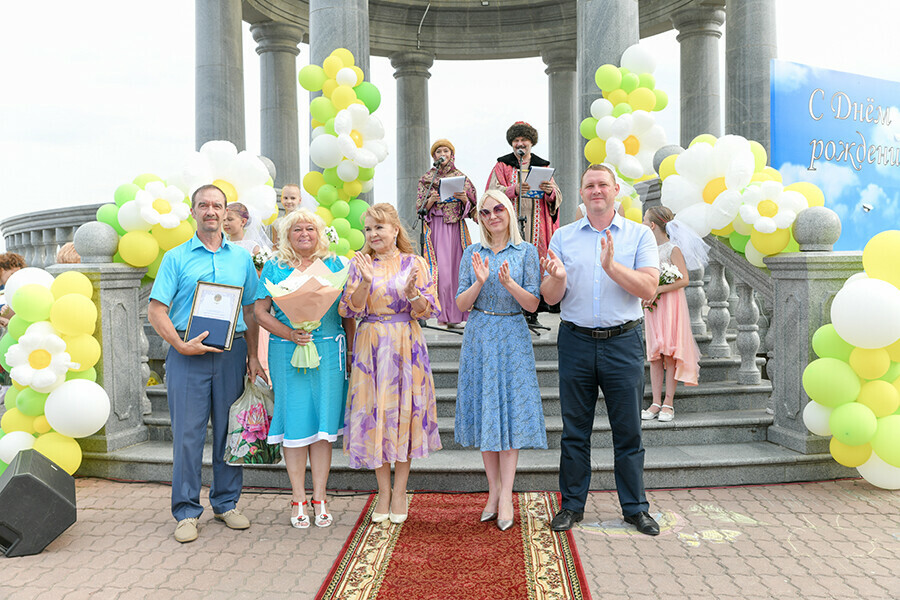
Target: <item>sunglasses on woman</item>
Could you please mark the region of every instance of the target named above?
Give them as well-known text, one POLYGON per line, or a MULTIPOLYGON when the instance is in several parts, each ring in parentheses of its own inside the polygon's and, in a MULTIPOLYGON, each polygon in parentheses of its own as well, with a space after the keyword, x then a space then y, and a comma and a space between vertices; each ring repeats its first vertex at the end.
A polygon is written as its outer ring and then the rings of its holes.
POLYGON ((490 216, 492 211, 496 215, 500 215, 504 213, 506 209, 504 205, 498 203, 494 205, 493 209, 482 208, 479 213, 484 219, 490 216))

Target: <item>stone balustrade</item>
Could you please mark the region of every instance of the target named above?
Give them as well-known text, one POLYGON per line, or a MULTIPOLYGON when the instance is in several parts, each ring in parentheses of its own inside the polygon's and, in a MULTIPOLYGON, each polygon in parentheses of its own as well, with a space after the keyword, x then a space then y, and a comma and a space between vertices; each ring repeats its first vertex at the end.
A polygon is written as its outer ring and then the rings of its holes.
POLYGON ((94 204, 34 212, 15 216, 0 222, 0 230, 5 241, 6 250, 22 255, 29 266, 44 268, 55 263, 59 247, 68 242, 73 241, 74 233, 82 224, 95 220, 97 209, 103 204, 94 204))

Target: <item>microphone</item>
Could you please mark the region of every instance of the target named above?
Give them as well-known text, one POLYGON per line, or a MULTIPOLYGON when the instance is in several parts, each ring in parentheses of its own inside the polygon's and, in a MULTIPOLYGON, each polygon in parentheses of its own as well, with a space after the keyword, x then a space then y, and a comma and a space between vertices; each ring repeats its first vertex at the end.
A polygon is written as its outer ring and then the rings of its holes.
POLYGON ((433 166, 433 167, 437 167, 445 162, 445 158, 442 156, 440 157, 434 161, 433 166))
POLYGON ((524 157, 525 153, 525 150, 521 148, 518 148, 516 151, 516 155, 520 158, 524 157))

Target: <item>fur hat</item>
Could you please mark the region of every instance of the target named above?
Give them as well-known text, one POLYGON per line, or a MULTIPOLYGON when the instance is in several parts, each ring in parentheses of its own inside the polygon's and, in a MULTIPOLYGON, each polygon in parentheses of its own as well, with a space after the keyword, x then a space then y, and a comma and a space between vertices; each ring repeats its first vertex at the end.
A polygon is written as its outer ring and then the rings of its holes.
POLYGON ((455 148, 453 144, 448 140, 443 138, 435 141, 432 145, 430 154, 433 158, 435 153, 438 148, 442 146, 446 147, 450 150, 452 155, 455 156, 455 148))
POLYGON ((513 140, 518 137, 523 137, 531 141, 533 146, 538 143, 538 134, 536 129, 526 122, 522 121, 517 121, 507 130, 506 137, 508 144, 512 145, 513 140))

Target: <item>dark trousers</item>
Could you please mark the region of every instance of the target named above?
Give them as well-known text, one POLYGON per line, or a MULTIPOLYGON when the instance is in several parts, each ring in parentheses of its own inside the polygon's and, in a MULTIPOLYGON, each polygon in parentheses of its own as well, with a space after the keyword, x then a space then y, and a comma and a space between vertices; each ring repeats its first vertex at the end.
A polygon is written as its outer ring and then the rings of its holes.
POLYGON ((599 387, 605 398, 613 438, 615 480, 623 517, 648 510, 643 483, 644 449, 642 445, 640 411, 644 390, 644 345, 641 325, 607 340, 595 339, 561 324, 558 336, 558 350, 561 408, 563 423, 560 463, 559 484, 562 495, 562 508, 583 513, 591 478, 591 435, 599 387))
POLYGON ((243 392, 247 353, 246 340, 242 338, 234 338, 231 351, 193 356, 185 356, 170 348, 166 359, 166 379, 173 443, 172 513, 176 520, 199 517, 203 510, 199 500, 201 481, 202 456, 208 421, 212 420, 212 452, 213 480, 210 489, 210 502, 214 512, 220 514, 236 507, 242 488, 242 467, 227 464, 223 459, 226 447, 229 409, 243 392))

